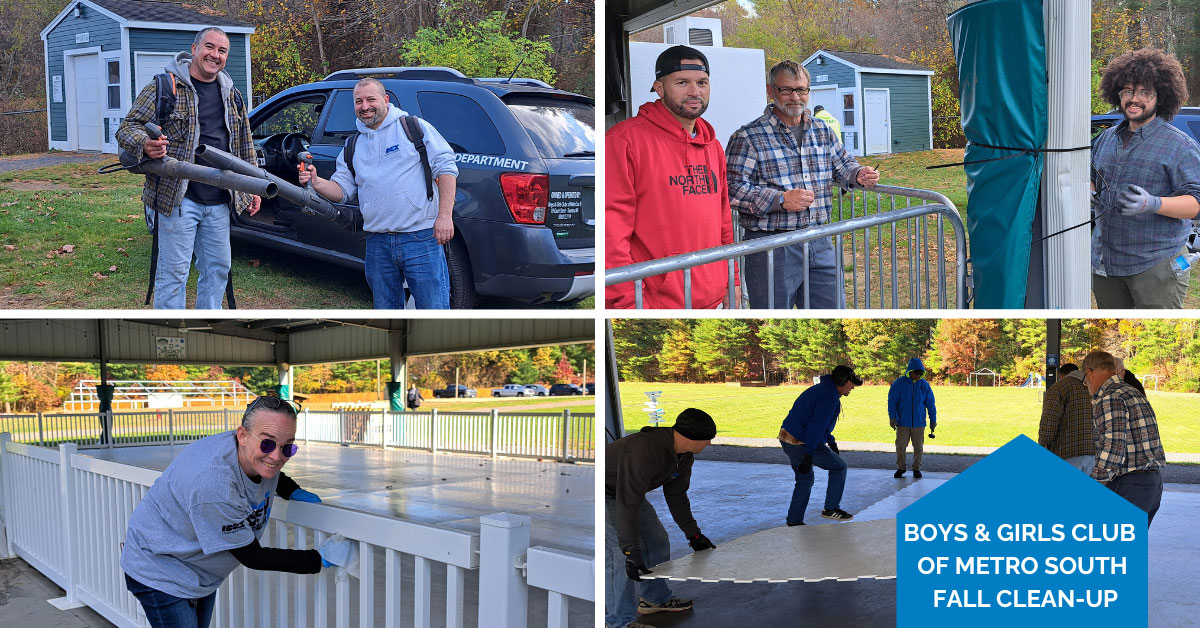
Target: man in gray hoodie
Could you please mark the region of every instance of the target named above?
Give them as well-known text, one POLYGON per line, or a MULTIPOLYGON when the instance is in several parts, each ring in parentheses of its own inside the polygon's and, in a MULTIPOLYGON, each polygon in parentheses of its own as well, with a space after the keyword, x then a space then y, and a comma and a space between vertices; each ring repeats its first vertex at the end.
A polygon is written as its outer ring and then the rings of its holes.
POLYGON ((421 157, 403 129, 400 118, 408 114, 391 103, 382 83, 372 78, 364 78, 354 88, 354 101, 359 135, 355 143, 353 175, 345 162, 345 151, 338 157, 336 171, 330 180, 319 178, 313 166, 300 170, 299 181, 302 186, 310 181, 317 193, 334 202, 349 202, 357 196, 367 236, 365 271, 376 309, 400 309, 404 307, 403 286, 406 281, 418 309, 448 309, 450 292, 448 268, 442 246, 451 240, 454 234, 452 215, 458 171, 453 150, 433 126, 418 119, 424 135, 423 141, 436 187, 431 199, 427 194, 421 157))

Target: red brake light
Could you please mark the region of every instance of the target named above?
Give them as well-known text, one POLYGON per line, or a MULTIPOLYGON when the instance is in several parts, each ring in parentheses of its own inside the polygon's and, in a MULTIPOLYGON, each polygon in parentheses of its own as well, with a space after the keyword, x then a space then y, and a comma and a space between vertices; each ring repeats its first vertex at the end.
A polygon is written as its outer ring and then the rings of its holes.
POLYGON ((527 224, 544 224, 547 210, 549 195, 549 176, 545 174, 503 173, 500 177, 500 182, 505 200, 516 222, 527 224))

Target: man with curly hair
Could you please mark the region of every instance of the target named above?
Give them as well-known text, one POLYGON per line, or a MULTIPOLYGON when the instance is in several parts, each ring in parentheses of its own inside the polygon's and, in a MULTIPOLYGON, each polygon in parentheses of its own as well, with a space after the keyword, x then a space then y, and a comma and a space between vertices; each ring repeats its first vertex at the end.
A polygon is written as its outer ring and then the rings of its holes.
POLYGON ((1092 183, 1099 203, 1098 236, 1092 244, 1099 247, 1099 268, 1093 268, 1092 289, 1099 309, 1144 308, 1181 308, 1191 272, 1176 273, 1171 262, 1185 251, 1192 220, 1200 213, 1200 145, 1169 123, 1189 96, 1179 61, 1159 49, 1147 48, 1122 54, 1106 67, 1100 86, 1102 96, 1121 111, 1125 120, 1096 137, 1092 153, 1092 183))

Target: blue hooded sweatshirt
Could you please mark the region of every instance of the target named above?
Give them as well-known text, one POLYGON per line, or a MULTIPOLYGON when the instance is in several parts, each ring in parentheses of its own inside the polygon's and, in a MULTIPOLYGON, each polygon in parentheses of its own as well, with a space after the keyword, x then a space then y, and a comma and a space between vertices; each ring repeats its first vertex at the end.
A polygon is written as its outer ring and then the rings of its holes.
POLYGON ((935 429, 937 423, 935 401, 930 384, 923 378, 914 382, 907 374, 917 370, 925 371, 923 364, 919 358, 912 358, 908 363, 905 375, 895 380, 891 385, 888 397, 888 409, 889 419, 901 427, 922 428, 926 427, 926 409, 928 409, 931 427, 935 429))
POLYGON ((831 374, 821 376, 819 383, 808 388, 799 395, 784 421, 781 427, 795 438, 803 442, 802 448, 805 454, 814 454, 818 446, 832 441, 832 433, 837 421, 841 408, 840 396, 831 374))

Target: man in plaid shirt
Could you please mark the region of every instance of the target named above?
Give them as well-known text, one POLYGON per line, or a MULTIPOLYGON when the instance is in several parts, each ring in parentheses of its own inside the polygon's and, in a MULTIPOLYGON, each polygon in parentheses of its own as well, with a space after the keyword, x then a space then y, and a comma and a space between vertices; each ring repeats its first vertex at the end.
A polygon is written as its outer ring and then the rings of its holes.
POLYGON ((1094 401, 1093 415, 1096 427, 1097 441, 1096 461, 1090 475, 1147 513, 1149 526, 1160 504, 1163 486, 1160 469, 1165 465, 1165 455, 1160 439, 1155 415, 1146 397, 1124 382, 1118 374, 1114 357, 1107 352, 1093 351, 1086 356, 1083 362, 1086 383, 1094 401))
POLYGON ((1106 67, 1100 86, 1101 95, 1124 115, 1125 120, 1096 137, 1092 148, 1093 185, 1102 214, 1098 217, 1094 239, 1092 288, 1099 309, 1182 308, 1191 270, 1180 272, 1173 268, 1175 258, 1185 253, 1194 218, 1200 213, 1200 145, 1169 123, 1188 97, 1186 83, 1179 61, 1158 49, 1147 48, 1123 54, 1106 67))
POLYGON ((1096 435, 1091 395, 1084 381, 1084 372, 1073 363, 1061 365, 1058 371, 1058 382, 1046 389, 1038 436, 1038 443, 1084 473, 1090 473, 1096 459, 1096 435))
MULTIPOLYGON (((880 178, 873 168, 860 166, 826 123, 807 112, 810 79, 807 69, 793 60, 784 60, 770 68, 767 89, 773 100, 762 116, 737 130, 726 145, 726 163, 731 206, 741 213, 739 222, 745 229, 744 241, 829 223, 834 187, 874 186, 880 178)), ((803 244, 794 244, 775 250, 773 278, 768 276, 768 252, 753 254, 747 260, 746 274, 751 308, 783 308, 804 307, 803 286, 809 280, 810 308, 832 309, 842 306, 844 289, 830 238, 809 242, 808 260, 804 258, 803 244), (768 282, 774 282, 773 303, 768 302, 768 282)))

